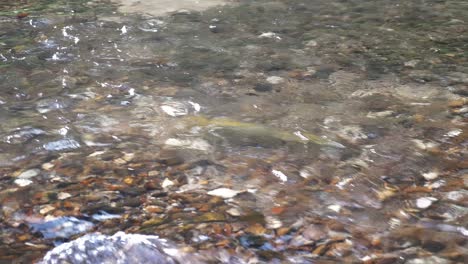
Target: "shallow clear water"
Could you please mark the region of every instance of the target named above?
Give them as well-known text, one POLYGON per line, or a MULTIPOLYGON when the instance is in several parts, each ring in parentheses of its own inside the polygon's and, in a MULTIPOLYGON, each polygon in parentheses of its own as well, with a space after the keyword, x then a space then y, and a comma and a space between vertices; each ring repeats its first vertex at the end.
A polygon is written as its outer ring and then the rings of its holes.
POLYGON ((0 197, 2 216, 0 242, 1 261, 23 263, 40 258, 55 243, 68 240, 89 231, 89 223, 98 231, 111 234, 120 231, 158 235, 199 250, 213 248, 242 249, 243 254, 265 261, 312 263, 319 261, 381 261, 417 263, 419 259, 430 261, 463 262, 467 255, 467 137, 468 31, 468 5, 463 1, 313 1, 299 0, 259 1, 234 1, 202 11, 182 10, 156 17, 140 12, 124 13, 125 9, 104 1, 8 1, 0 6, 0 197), (73 219, 76 230, 49 229, 56 222, 63 228, 64 219, 73 219), (80 229, 79 220, 87 227, 80 229))

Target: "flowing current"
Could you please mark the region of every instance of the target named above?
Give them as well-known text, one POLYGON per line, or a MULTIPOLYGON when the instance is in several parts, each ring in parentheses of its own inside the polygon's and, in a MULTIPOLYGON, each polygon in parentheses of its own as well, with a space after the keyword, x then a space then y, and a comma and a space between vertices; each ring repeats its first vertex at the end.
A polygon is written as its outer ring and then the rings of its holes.
POLYGON ((91 251, 81 252, 80 243, 99 243, 113 254, 127 254, 129 264, 134 256, 169 262, 199 258, 201 262, 257 263, 466 263, 468 228, 467 120, 468 114, 468 6, 465 1, 339 0, 182 0, 4 1, 0 1, 0 263, 31 263, 40 261, 50 250, 71 241, 84 261, 94 259, 91 251))

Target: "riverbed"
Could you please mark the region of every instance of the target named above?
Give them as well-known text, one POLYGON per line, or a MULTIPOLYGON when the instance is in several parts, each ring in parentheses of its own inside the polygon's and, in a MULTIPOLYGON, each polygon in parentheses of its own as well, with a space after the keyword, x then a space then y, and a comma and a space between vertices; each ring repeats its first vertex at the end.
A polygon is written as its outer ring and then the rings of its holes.
POLYGON ((466 263, 468 228, 467 120, 468 114, 468 5, 462 1, 341 1, 335 0, 139 1, 8 1, 0 7, 0 263, 32 263, 56 245, 95 231, 111 235, 120 231, 164 237, 192 252, 220 249, 262 263, 466 263))

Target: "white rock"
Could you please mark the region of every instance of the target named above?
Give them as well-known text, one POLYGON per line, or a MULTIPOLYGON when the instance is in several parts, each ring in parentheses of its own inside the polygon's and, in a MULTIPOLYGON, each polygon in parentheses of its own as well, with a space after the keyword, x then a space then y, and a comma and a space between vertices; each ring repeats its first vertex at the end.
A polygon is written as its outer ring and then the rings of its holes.
POLYGON ((390 110, 386 110, 388 111, 374 112, 369 112, 367 115, 368 118, 379 118, 391 116, 394 112, 390 110))
POLYGON ((21 173, 18 177, 18 178, 23 179, 28 179, 32 178, 36 176, 40 173, 40 170, 38 169, 32 169, 25 171, 21 173))
POLYGON ((437 199, 432 197, 421 197, 416 200, 416 206, 421 209, 425 209, 430 207, 433 203, 435 201, 437 201, 437 199))
POLYGON ((429 180, 433 180, 437 178, 439 177, 437 176, 439 176, 437 172, 428 172, 426 173, 422 173, 422 175, 425 179, 429 181, 429 180))
POLYGON ((186 115, 188 114, 188 110, 186 109, 184 105, 175 103, 171 104, 173 105, 165 104, 167 105, 162 105, 161 108, 164 112, 170 116, 174 117, 186 115))
POLYGON ((129 162, 130 161, 134 158, 135 154, 133 153, 125 153, 123 157, 121 158, 124 159, 124 160, 129 162))
POLYGON ((447 264, 452 263, 452 262, 446 259, 435 256, 431 256, 427 257, 417 258, 411 259, 405 262, 407 264, 447 264))
POLYGON ((310 177, 311 175, 311 174, 308 170, 304 169, 301 169, 299 172, 299 173, 301 177, 306 179, 310 177))
POLYGON ((72 196, 71 194, 63 192, 59 192, 61 193, 58 193, 57 198, 60 200, 64 200, 72 196))
POLYGON ((329 205, 327 208, 338 213, 340 212, 341 208, 341 206, 340 205, 332 204, 334 205, 329 205))
POLYGON ((165 178, 161 185, 164 189, 170 186, 174 185, 174 182, 170 180, 167 178, 165 178))
POLYGON ((41 165, 42 169, 47 170, 51 170, 55 165, 51 163, 45 163, 41 165))
POLYGON ((277 76, 271 76, 266 78, 266 81, 272 84, 279 84, 284 82, 284 78, 277 76))
POLYGON ((454 201, 463 201, 463 200, 468 198, 468 191, 452 191, 450 192, 449 192, 444 196, 448 199, 454 201))
POLYGON ((236 217, 241 215, 241 211, 240 213, 239 209, 235 208, 231 208, 226 211, 229 215, 234 216, 236 217))
POLYGON ((272 170, 272 174, 278 178, 283 182, 286 182, 288 179, 288 177, 282 172, 278 170, 272 170))
POLYGON ((266 216, 265 219, 266 223, 266 227, 269 229, 277 229, 283 226, 283 223, 278 219, 272 216, 266 216))
POLYGON ((107 151, 98 151, 94 152, 87 156, 91 157, 95 157, 103 154, 107 151))
POLYGON ((438 146, 438 144, 431 142, 425 142, 421 140, 417 139, 412 140, 412 141, 419 149, 426 150, 434 148, 438 146))
POLYGON ((123 165, 127 163, 127 161, 121 158, 118 158, 114 160, 113 163, 119 165, 123 165))
POLYGON ((462 130, 460 129, 454 129, 456 130, 449 131, 449 132, 445 134, 445 136, 450 137, 455 137, 461 134, 462 132, 462 130))
POLYGON ((220 188, 207 192, 208 195, 220 197, 226 199, 232 198, 241 193, 244 191, 238 191, 227 188, 220 188))
POLYGON ((429 182, 424 185, 426 187, 427 187, 431 189, 438 189, 446 185, 446 181, 444 180, 440 180, 433 182, 429 182))
POLYGON ((39 212, 40 214, 44 215, 51 211, 56 209, 56 208, 50 205, 44 205, 46 206, 42 206, 39 212))
POLYGON ((302 141, 309 141, 309 138, 305 137, 301 132, 302 131, 295 131, 293 134, 300 138, 302 141))
POLYGON ((24 187, 29 185, 33 183, 31 180, 25 179, 23 179, 19 178, 21 179, 17 179, 13 182, 16 184, 21 187, 24 187))
POLYGON ((463 227, 459 227, 457 228, 460 233, 465 236, 468 236, 468 229, 467 229, 463 227))
POLYGON ((127 33, 128 31, 126 26, 124 25, 120 30, 122 35, 127 33))
POLYGON ((201 109, 201 108, 200 104, 190 101, 189 100, 189 104, 191 104, 195 111, 195 112, 199 112, 201 109))
POLYGON ((280 40, 281 40, 281 36, 280 38, 276 33, 272 32, 268 32, 264 33, 263 32, 260 36, 259 34, 259 38, 274 38, 280 40))

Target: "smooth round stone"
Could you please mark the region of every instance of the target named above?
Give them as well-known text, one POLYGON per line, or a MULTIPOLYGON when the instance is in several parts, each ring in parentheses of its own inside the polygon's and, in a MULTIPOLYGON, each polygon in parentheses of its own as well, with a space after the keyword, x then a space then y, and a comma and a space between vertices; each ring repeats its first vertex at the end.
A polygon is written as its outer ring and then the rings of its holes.
POLYGON ((18 178, 23 179, 29 179, 34 177, 38 175, 39 175, 40 171, 39 169, 29 169, 31 170, 27 170, 21 173, 18 177, 18 178))
POLYGON ((436 199, 431 197, 423 197, 416 200, 416 206, 421 209, 425 209, 430 207, 436 199))

